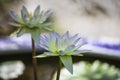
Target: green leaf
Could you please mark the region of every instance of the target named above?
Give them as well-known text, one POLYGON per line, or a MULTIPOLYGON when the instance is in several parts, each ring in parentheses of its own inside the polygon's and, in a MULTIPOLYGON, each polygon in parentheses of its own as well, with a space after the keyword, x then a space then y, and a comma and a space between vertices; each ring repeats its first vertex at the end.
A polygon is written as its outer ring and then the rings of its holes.
POLYGON ((36 29, 31 30, 31 35, 34 41, 39 44, 40 42, 40 32, 38 28, 36 29))
POLYGON ((21 27, 23 25, 19 24, 13 22, 9 22, 8 24, 15 27, 21 27))
POLYGON ((85 56, 82 54, 70 54, 73 56, 85 56))
POLYGON ((19 37, 23 35, 25 32, 26 34, 27 29, 26 31, 26 28, 20 28, 17 34, 17 37, 19 37))
POLYGON ((44 52, 44 53, 36 56, 33 58, 42 58, 55 56, 59 56, 60 55, 49 52, 44 52))
POLYGON ((62 55, 64 56, 60 56, 59 55, 60 59, 64 65, 67 70, 72 74, 73 74, 73 65, 72 60, 72 56, 68 56, 62 55))

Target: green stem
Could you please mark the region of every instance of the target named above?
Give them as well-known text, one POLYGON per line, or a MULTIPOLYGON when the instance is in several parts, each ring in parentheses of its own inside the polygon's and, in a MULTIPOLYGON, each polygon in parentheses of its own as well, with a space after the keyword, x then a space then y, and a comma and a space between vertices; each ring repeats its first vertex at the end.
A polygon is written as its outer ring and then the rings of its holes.
POLYGON ((34 40, 32 38, 32 56, 33 67, 34 76, 34 80, 38 80, 37 77, 37 60, 38 59, 34 58, 33 57, 36 56, 36 52, 34 40))
POLYGON ((62 63, 59 58, 59 63, 58 68, 56 80, 60 80, 60 75, 62 64, 62 63))

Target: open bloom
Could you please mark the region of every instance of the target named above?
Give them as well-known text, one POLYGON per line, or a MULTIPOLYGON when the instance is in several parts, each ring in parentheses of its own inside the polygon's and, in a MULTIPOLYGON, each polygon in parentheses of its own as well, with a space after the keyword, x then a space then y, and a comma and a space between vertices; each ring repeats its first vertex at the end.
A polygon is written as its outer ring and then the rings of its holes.
POLYGON ((10 16, 17 22, 10 22, 9 24, 11 25, 19 28, 17 34, 17 36, 20 36, 24 34, 25 33, 29 33, 33 36, 32 37, 35 41, 36 42, 40 43, 39 42, 39 38, 40 30, 47 30, 51 31, 50 27, 49 26, 53 23, 51 22, 46 22, 46 20, 50 17, 52 13, 51 10, 47 10, 46 12, 40 11, 40 6, 38 5, 36 9, 35 9, 33 14, 28 13, 28 9, 27 11, 26 7, 23 6, 21 12, 21 16, 18 16, 14 11, 10 11, 10 16))
POLYGON ((78 34, 74 35, 75 36, 71 36, 70 37, 69 32, 67 32, 63 35, 59 35, 59 34, 53 31, 48 35, 42 35, 40 38, 41 41, 40 46, 48 51, 43 53, 43 54, 36 56, 36 58, 40 58, 52 56, 59 56, 59 57, 61 61, 68 70, 69 72, 73 73, 72 60, 72 56, 71 58, 72 54, 74 56, 81 56, 83 55, 79 53, 83 53, 87 51, 88 50, 79 50, 79 48, 85 44, 86 44, 86 40, 85 42, 84 39, 78 37, 78 34))

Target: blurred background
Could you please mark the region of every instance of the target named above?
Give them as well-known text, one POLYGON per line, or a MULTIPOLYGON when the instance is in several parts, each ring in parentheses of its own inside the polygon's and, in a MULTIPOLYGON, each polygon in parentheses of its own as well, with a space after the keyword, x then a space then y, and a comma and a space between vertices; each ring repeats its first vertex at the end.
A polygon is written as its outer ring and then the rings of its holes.
MULTIPOLYGON (((73 34, 74 33, 79 33, 82 35, 87 36, 100 37, 104 37, 119 38, 120 36, 119 28, 120 22, 119 24, 120 18, 120 11, 119 9, 120 5, 120 1, 118 0, 98 0, 91 0, 93 1, 85 0, 66 0, 63 2, 62 2, 59 0, 33 0, 35 1, 27 0, 2 0, 0 1, 1 7, 1 16, 0 20, 1 24, 7 22, 9 18, 8 12, 11 10, 13 10, 20 14, 20 10, 24 4, 26 6, 28 10, 32 13, 35 8, 37 5, 41 5, 41 9, 44 10, 51 9, 53 12, 53 16, 56 26, 56 31, 64 32, 69 31, 73 34)), ((6 32, 8 32, 7 30, 6 32)))
MULTIPOLYGON (((120 68, 118 64, 120 60, 120 25, 120 0, 67 0, 63 1, 59 0, 0 0, 0 62, 0 66, 2 66, 3 62, 9 61, 13 61, 18 60, 22 61, 24 65, 22 69, 23 71, 23 76, 21 71, 21 74, 16 75, 20 78, 15 78, 15 80, 33 80, 32 72, 31 59, 31 41, 27 38, 31 36, 25 35, 19 38, 17 38, 14 36, 10 36, 10 34, 16 30, 16 29, 18 29, 8 25, 8 22, 12 21, 11 17, 9 15, 9 11, 11 10, 16 11, 19 15, 21 9, 23 5, 27 7, 28 11, 32 13, 38 4, 39 5, 40 5, 42 10, 44 10, 51 9, 53 12, 53 16, 52 14, 51 18, 54 22, 53 26, 54 30, 60 33, 64 33, 67 31, 69 31, 71 35, 78 33, 88 41, 87 45, 82 48, 92 50, 92 53, 86 53, 84 57, 80 58, 78 57, 74 57, 74 62, 77 62, 83 60, 92 62, 96 60, 101 60, 99 61, 110 63, 108 64, 114 65, 118 68, 120 68)), ((40 62, 39 71, 38 69, 39 73, 40 80, 49 80, 51 76, 51 75, 56 69, 57 62, 57 58, 49 58, 47 59, 38 59, 39 64, 40 62)), ((37 49, 37 54, 39 54, 43 52, 38 46, 37 49)), ((0 74, 1 80, 2 78, 0 74)))

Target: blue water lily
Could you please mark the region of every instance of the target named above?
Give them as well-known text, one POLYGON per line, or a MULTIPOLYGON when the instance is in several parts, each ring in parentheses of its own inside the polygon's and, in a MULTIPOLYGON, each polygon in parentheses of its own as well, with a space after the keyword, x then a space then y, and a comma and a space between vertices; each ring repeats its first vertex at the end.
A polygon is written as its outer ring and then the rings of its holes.
POLYGON ((9 24, 11 25, 19 28, 17 32, 17 35, 18 37, 24 34, 25 33, 29 33, 31 34, 34 41, 38 43, 39 43, 39 35, 41 30, 46 30, 51 31, 51 28, 48 26, 52 25, 53 22, 48 22, 47 20, 51 15, 52 14, 51 10, 44 11, 46 12, 40 10, 40 5, 38 5, 34 11, 33 15, 32 13, 31 15, 26 8, 26 7, 23 6, 21 10, 21 16, 20 16, 13 11, 10 11, 10 16, 16 21, 14 22, 10 22, 9 24))
POLYGON ((86 44, 86 41, 82 38, 77 35, 79 34, 73 35, 75 36, 71 36, 70 37, 69 32, 64 33, 66 34, 60 35, 56 32, 52 31, 49 35, 41 35, 40 38, 41 42, 40 45, 42 48, 48 50, 42 54, 41 54, 37 56, 34 57, 39 58, 41 58, 53 56, 59 56, 60 59, 63 64, 67 69, 70 73, 73 73, 72 60, 72 56, 81 56, 83 55, 79 53, 83 53, 87 51, 88 50, 80 50, 80 46, 81 47, 86 44))

